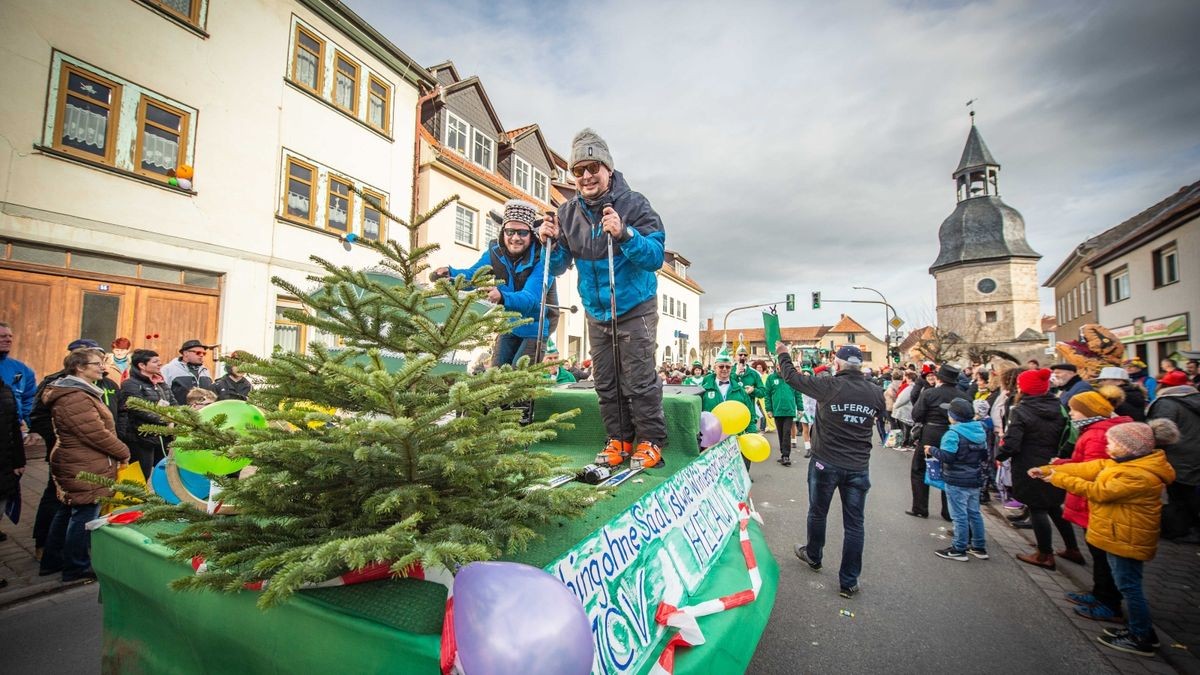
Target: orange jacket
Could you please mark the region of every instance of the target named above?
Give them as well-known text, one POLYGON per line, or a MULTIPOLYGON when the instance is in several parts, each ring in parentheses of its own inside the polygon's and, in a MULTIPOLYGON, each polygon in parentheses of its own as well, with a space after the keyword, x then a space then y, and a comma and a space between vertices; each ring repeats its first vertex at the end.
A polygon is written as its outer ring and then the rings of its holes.
POLYGON ((1051 473, 1049 482, 1074 494, 1086 497, 1090 512, 1087 541, 1101 550, 1124 557, 1143 561, 1152 559, 1156 553, 1160 530, 1163 486, 1174 481, 1175 473, 1162 450, 1156 450, 1149 455, 1121 462, 1103 459, 1080 463, 1041 466, 1042 472, 1051 473))

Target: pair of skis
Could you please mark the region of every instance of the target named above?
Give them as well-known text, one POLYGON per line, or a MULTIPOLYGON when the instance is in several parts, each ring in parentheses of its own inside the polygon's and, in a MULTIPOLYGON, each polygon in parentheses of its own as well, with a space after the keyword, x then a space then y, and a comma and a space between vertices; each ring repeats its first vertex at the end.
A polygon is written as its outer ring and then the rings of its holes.
MULTIPOLYGON (((636 468, 631 465, 611 475, 594 486, 598 489, 617 487, 643 470, 640 466, 636 468)), ((547 489, 556 488, 576 480, 579 478, 579 474, 562 474, 549 479, 543 486, 535 486, 547 489)))

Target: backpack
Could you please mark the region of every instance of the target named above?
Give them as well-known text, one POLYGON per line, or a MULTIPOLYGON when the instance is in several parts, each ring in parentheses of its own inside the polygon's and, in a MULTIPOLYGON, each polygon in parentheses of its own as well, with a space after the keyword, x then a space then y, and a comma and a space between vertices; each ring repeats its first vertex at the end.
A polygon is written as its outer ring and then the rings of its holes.
POLYGON ((1073 454, 1076 442, 1079 436, 1079 429, 1073 424, 1066 407, 1059 407, 1065 422, 1065 426, 1060 435, 1058 447, 1057 457, 1063 459, 1069 459, 1073 454))

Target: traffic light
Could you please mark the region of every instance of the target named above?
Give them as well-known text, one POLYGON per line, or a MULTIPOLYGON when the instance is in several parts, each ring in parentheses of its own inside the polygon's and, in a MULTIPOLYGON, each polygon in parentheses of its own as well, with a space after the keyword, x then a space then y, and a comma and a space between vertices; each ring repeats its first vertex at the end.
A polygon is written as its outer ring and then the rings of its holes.
POLYGON ((787 311, 795 311, 795 295, 790 293, 786 295, 786 307, 787 311))
POLYGON ((820 292, 812 292, 812 309, 820 309, 821 305, 820 292))
POLYGON ((894 363, 900 363, 900 352, 898 348, 893 347, 889 350, 889 354, 891 358, 894 363))

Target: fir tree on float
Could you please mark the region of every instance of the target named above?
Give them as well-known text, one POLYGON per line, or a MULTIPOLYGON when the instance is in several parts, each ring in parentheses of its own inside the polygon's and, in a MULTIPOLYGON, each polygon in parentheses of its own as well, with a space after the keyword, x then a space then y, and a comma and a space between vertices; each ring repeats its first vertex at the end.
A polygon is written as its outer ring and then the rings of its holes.
MULTIPOLYGON (((236 515, 210 515, 185 505, 170 505, 127 482, 117 485, 125 495, 145 499, 143 520, 188 521, 185 528, 161 536, 180 562, 202 556, 208 572, 175 580, 173 588, 238 591, 247 583, 268 581, 258 605, 267 607, 281 602, 306 583, 318 582, 379 562, 392 561, 391 570, 400 576, 412 565, 449 567, 520 551, 535 535, 537 525, 580 515, 598 496, 596 489, 580 485, 554 489, 530 489, 554 475, 571 471, 560 457, 527 449, 536 442, 553 439, 574 411, 521 427, 519 403, 547 394, 544 366, 524 362, 474 375, 444 368, 445 357, 486 345, 495 333, 509 330, 515 314, 481 303, 487 286, 495 283, 487 267, 470 279, 452 278, 421 286, 432 245, 406 250, 395 242, 360 242, 383 256, 376 271, 354 270, 311 256, 325 272, 309 291, 274 277, 273 282, 310 310, 284 310, 288 319, 339 338, 337 350, 311 343, 309 355, 277 351, 269 358, 245 357, 235 362, 242 371, 262 379, 249 400, 267 412, 268 428, 238 432, 204 421, 191 408, 145 408, 176 424, 174 428, 143 426, 144 431, 179 434, 173 452, 215 448, 223 457, 249 459, 256 472, 240 479, 218 478, 222 503, 236 507, 236 515)), ((456 197, 407 222, 387 214, 411 233, 456 197)))

